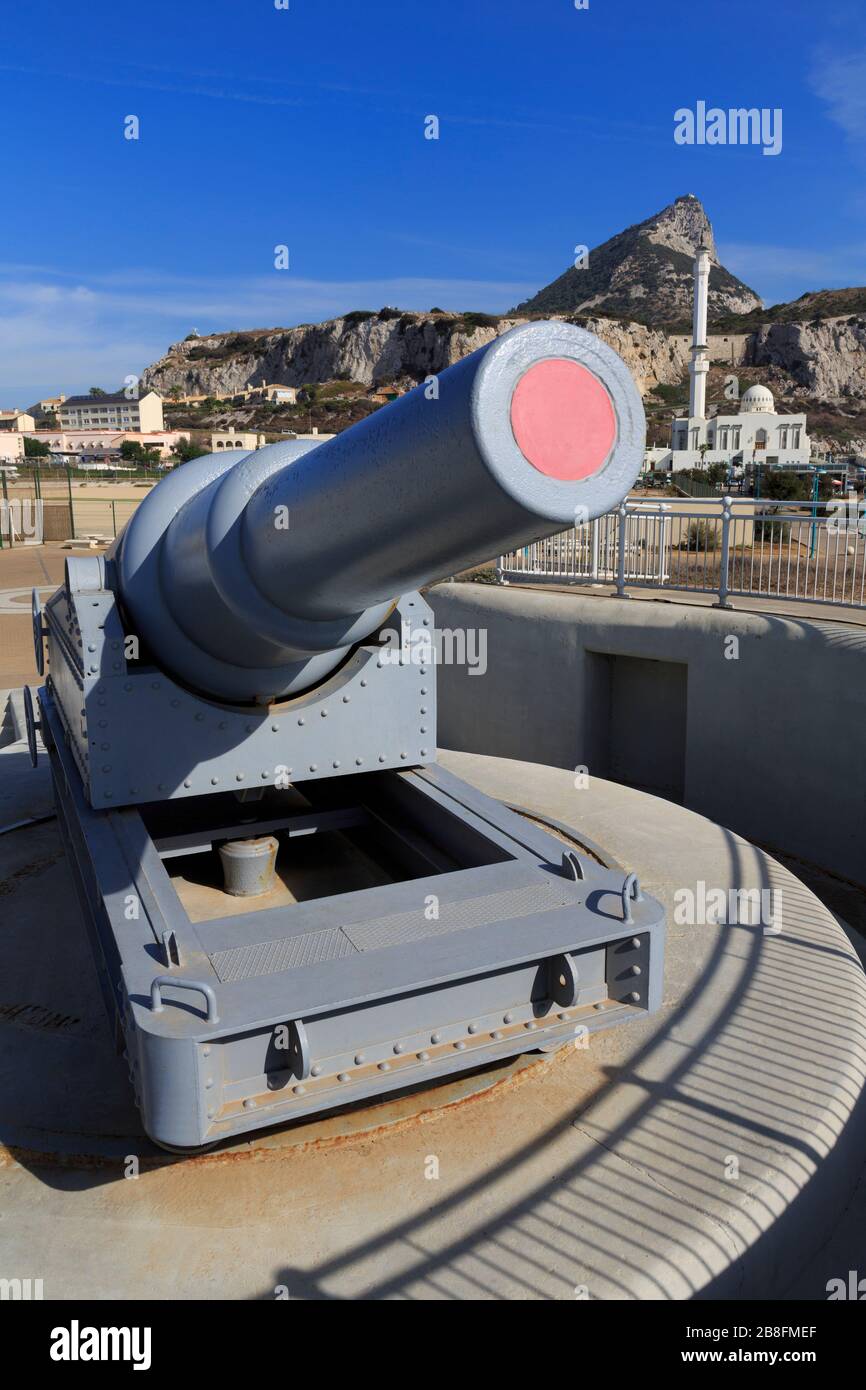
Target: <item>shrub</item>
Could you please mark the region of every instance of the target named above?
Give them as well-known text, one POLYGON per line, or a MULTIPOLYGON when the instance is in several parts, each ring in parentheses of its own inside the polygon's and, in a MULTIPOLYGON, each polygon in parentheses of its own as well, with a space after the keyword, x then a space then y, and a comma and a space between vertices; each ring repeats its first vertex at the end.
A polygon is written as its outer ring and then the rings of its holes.
POLYGON ((500 317, 480 312, 469 311, 462 314, 462 320, 465 327, 465 331, 471 331, 476 328, 483 327, 497 327, 500 322, 500 317))
POLYGON ((778 515, 778 509, 767 508, 762 516, 755 518, 753 529, 754 540, 779 544, 787 542, 790 536, 791 526, 790 522, 782 519, 777 520, 772 519, 778 515))
POLYGON ((761 497, 772 500, 787 501, 807 500, 811 497, 812 481, 811 477, 806 475, 784 470, 771 469, 763 472, 761 480, 761 497))
POLYGON ((653 395, 666 402, 674 402, 685 399, 685 389, 681 383, 675 385, 659 383, 653 389, 653 395))
POLYGON ((686 538, 680 542, 680 548, 692 551, 714 551, 718 545, 718 532, 716 526, 705 520, 696 520, 689 524, 686 538))

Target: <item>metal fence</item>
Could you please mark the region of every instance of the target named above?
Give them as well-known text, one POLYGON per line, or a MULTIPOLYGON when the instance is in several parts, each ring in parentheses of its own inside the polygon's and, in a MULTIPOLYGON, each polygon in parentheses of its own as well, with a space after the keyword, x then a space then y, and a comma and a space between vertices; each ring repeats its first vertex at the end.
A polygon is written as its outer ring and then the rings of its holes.
POLYGON ((715 504, 627 503, 594 521, 500 557, 496 574, 501 582, 543 580, 570 583, 615 583, 617 594, 636 586, 716 594, 722 606, 733 596, 754 596, 858 607, 866 607, 866 510, 854 495, 830 503, 770 502, 724 497, 715 504))
POLYGON ((153 483, 153 473, 137 482, 136 478, 123 478, 124 488, 129 487, 131 495, 98 497, 92 495, 97 485, 104 485, 108 481, 103 474, 97 477, 58 470, 48 473, 13 476, 0 471, 0 548, 49 541, 79 540, 85 543, 112 539, 120 532, 153 483))

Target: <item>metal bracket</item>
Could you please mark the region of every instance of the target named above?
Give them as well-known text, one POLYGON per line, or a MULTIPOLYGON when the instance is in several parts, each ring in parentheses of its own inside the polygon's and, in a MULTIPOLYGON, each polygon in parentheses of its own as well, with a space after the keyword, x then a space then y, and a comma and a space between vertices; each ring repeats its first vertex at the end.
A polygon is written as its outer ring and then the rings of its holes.
POLYGON ((32 622, 33 637, 37 670, 40 676, 44 676, 44 649, 43 640, 45 633, 42 621, 42 608, 37 589, 33 586, 31 600, 32 622))
POLYGON ((164 953, 166 967, 170 969, 181 964, 178 942, 176 933, 172 928, 162 933, 162 942, 164 953))
POLYGON ((562 853, 562 871, 564 876, 572 880, 577 881, 583 880, 585 876, 582 863, 578 855, 573 850, 567 849, 562 853))
POLYGON ((41 721, 36 719, 30 687, 26 685, 23 688, 23 696, 27 744, 32 767, 36 769, 38 761, 38 751, 36 739, 37 731, 41 730, 41 721))
POLYGON ((294 1074, 300 1080, 305 1080, 310 1076, 311 1068, 311 1052, 307 1032, 302 1020, 296 1019, 289 1024, 290 1034, 289 1048, 294 1074))
POLYGON ((549 958, 548 965, 549 995, 559 1007, 573 1007, 577 1001, 579 985, 579 974, 577 964, 574 957, 568 954, 562 954, 549 958))

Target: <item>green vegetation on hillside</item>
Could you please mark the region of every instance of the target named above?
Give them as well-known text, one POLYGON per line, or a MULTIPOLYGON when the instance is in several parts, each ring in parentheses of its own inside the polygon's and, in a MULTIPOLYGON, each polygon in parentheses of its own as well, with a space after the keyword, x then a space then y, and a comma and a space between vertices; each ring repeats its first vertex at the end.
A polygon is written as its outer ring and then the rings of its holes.
POLYGON ((847 318, 855 324, 866 315, 866 287, 852 287, 845 289, 807 292, 796 300, 754 310, 747 314, 723 316, 715 319, 713 325, 716 330, 743 332, 753 331, 765 323, 788 322, 818 323, 828 318, 847 318))

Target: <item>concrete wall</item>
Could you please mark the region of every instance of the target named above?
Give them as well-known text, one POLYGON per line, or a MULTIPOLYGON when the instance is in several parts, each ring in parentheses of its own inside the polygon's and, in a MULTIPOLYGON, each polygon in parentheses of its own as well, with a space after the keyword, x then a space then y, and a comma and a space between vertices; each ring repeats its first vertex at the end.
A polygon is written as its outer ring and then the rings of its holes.
MULTIPOLYGON (((707 355, 711 362, 735 365, 744 365, 749 361, 752 338, 751 334, 711 334, 707 338, 707 355)), ((692 339, 690 334, 684 335, 671 335, 669 341, 679 344, 686 350, 690 347, 692 339)))
POLYGON ((837 623, 682 605, 591 596, 572 591, 556 594, 475 584, 443 584, 428 593, 440 628, 479 628, 487 633, 487 669, 483 676, 455 666, 439 667, 439 745, 589 771, 666 795, 759 843, 779 848, 866 884, 866 629, 837 623))

